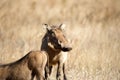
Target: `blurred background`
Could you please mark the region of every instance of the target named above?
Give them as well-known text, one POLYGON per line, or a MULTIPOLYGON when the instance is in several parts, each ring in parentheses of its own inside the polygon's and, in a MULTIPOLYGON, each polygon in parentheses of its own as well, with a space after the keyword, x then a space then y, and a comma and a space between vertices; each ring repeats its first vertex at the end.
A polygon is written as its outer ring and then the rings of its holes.
MULTIPOLYGON (((32 50, 40 50, 41 42, 41 40, 44 35, 46 31, 43 27, 42 25, 43 23, 47 23, 51 25, 60 25, 61 23, 65 23, 66 25, 66 30, 65 30, 68 37, 72 42, 73 49, 70 53, 69 51, 68 65, 67 72, 68 80, 120 80, 120 0, 0 0, 0 63, 3 64, 12 62, 19 59, 32 50)), ((52 80, 55 80, 55 74, 53 74, 52 80)))

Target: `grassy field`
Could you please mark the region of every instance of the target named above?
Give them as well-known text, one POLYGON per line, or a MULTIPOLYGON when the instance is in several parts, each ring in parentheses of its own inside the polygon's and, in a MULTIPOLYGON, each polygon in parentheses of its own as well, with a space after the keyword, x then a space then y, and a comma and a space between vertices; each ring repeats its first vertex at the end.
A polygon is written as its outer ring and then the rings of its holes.
MULTIPOLYGON (((42 26, 43 23, 47 23, 51 25, 54 24, 60 25, 58 24, 64 23, 67 25, 66 28, 66 33, 69 39, 71 39, 71 43, 73 47, 73 50, 69 53, 68 64, 67 72, 68 74, 68 80, 120 80, 120 0, 1 0, 0 3, 0 57, 0 63, 2 64, 11 62, 17 60, 32 50, 38 50, 40 49, 41 41, 42 37, 44 36, 45 30, 42 26)), ((54 80, 55 78, 54 73, 51 79, 54 80)))

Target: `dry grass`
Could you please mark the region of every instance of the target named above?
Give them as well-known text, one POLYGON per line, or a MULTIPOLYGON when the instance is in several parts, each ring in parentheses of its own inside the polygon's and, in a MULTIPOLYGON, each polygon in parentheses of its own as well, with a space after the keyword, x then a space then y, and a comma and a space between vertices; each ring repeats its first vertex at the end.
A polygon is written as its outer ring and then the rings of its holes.
MULTIPOLYGON (((119 9, 120 1, 118 0, 65 0, 23 0, 1 0, 0 5, 0 59, 0 63, 8 63, 18 59, 25 55, 25 54, 31 50, 38 50, 40 49, 41 39, 43 36, 45 32, 45 30, 43 29, 41 24, 45 23, 54 24, 66 23, 67 25, 66 32, 68 36, 72 41, 73 49, 69 54, 68 65, 67 74, 68 72, 68 80, 120 80, 120 7, 119 9)), ((55 76, 51 78, 55 79, 55 76)))

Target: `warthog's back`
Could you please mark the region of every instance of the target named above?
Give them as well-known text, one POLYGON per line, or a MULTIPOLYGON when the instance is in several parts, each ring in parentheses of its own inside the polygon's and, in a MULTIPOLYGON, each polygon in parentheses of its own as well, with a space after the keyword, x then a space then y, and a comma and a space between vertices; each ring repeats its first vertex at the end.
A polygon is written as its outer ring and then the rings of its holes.
POLYGON ((31 74, 33 71, 33 69, 39 68, 37 67, 44 68, 45 66, 47 61, 47 57, 45 53, 44 52, 36 51, 32 51, 30 52, 22 58, 19 60, 15 62, 9 64, 1 65, 0 66, 0 80, 31 80, 32 76, 31 74))

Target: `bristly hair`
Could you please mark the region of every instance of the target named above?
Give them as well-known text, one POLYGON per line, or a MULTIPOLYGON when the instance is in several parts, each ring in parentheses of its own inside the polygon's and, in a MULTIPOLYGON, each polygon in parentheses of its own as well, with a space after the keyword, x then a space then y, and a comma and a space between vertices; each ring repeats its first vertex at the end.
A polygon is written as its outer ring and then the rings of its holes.
POLYGON ((50 27, 53 29, 59 28, 59 26, 53 25, 50 27))

